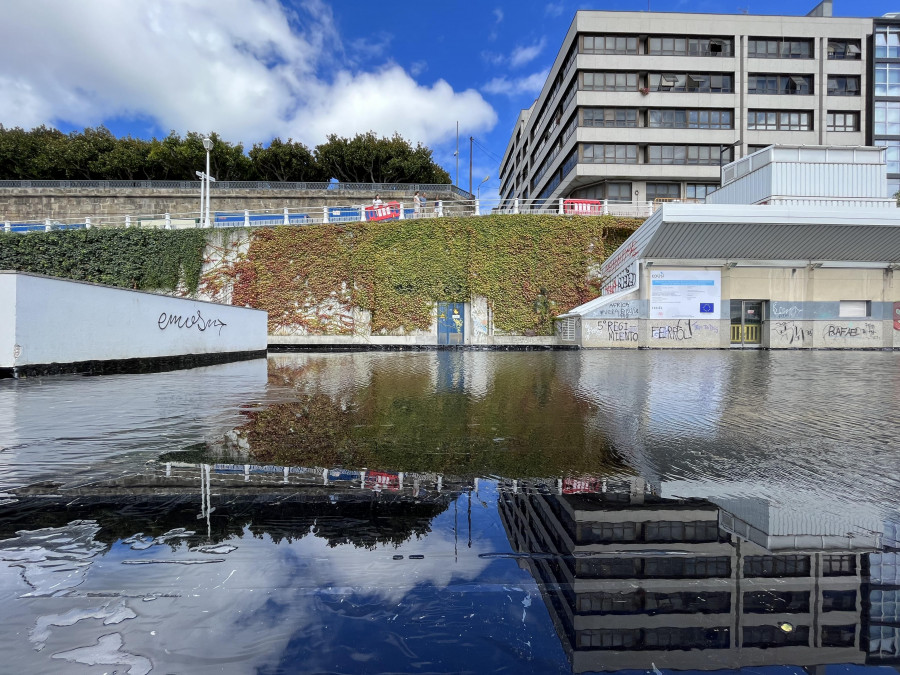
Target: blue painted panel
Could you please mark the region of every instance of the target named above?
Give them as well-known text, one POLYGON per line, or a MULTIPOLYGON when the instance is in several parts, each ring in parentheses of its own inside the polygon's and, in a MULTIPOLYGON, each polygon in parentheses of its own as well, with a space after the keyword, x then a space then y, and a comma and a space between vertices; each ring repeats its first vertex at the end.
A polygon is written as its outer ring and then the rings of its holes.
POLYGON ((446 303, 442 302, 438 304, 438 345, 460 345, 464 344, 464 307, 463 303, 446 303))

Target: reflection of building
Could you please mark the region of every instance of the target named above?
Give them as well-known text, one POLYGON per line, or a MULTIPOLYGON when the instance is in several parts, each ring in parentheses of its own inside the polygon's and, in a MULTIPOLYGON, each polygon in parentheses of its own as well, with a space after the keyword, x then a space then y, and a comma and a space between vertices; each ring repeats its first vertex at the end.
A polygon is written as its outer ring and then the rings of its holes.
POLYGON ((864 610, 864 623, 863 640, 867 640, 866 649, 868 656, 867 663, 900 666, 900 555, 897 551, 900 526, 897 522, 886 523, 884 535, 886 545, 892 546, 895 551, 874 553, 868 556, 868 582, 864 588, 863 606, 864 610))
POLYGON ((863 600, 860 593, 865 551, 801 548, 773 553, 755 543, 730 534, 719 526, 721 510, 709 501, 665 499, 647 492, 641 479, 605 487, 597 494, 564 494, 564 490, 536 485, 520 485, 500 497, 500 514, 514 549, 522 553, 541 590, 575 672, 637 668, 713 669, 790 663, 798 666, 865 662, 866 640, 861 634, 863 600))

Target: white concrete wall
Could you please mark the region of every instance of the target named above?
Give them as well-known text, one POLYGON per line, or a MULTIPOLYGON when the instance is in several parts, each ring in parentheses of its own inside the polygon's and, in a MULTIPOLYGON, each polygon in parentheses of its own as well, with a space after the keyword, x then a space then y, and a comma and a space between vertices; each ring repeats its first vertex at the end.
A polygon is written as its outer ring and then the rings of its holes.
POLYGON ((0 367, 10 367, 14 357, 15 347, 15 319, 16 298, 15 289, 15 276, 11 274, 0 273, 0 367))
POLYGON ((12 279, 16 295, 0 291, 0 317, 14 325, 14 338, 19 353, 15 355, 6 350, 0 353, 0 367, 101 360, 163 357, 194 354, 211 354, 265 350, 267 346, 267 314, 263 311, 197 301, 111 287, 18 273, 0 273, 0 288, 8 288, 12 279))

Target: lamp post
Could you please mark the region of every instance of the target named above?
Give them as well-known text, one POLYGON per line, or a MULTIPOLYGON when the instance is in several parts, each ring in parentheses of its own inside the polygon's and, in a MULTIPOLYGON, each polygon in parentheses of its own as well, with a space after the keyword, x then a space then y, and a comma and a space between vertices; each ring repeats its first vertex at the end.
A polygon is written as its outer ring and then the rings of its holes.
POLYGON ((480 190, 481 186, 485 184, 490 178, 488 174, 478 186, 477 191, 477 197, 480 202, 480 190))
POLYGON ((205 214, 204 227, 208 228, 211 226, 209 214, 210 204, 210 152, 213 146, 213 140, 209 137, 205 137, 202 142, 206 152, 206 195, 205 214))

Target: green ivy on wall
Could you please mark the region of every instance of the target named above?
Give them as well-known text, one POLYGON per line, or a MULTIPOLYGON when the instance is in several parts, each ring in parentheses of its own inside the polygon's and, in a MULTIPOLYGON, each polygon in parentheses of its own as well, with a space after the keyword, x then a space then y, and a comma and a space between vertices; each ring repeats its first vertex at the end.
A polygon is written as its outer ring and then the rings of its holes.
POLYGON ((248 255, 227 273, 235 280, 234 302, 268 310, 270 331, 299 325, 313 333, 350 333, 353 324, 334 322, 330 311, 318 316, 314 311, 325 306, 357 307, 370 311, 372 333, 430 328, 435 301, 468 301, 474 294, 486 297, 492 306, 495 329, 513 333, 552 334, 552 317, 601 294, 596 273, 601 262, 643 221, 611 217, 570 217, 523 214, 476 217, 442 218, 263 229, 252 231, 248 255))
POLYGON ((22 271, 143 290, 175 290, 181 282, 190 294, 196 291, 199 281, 207 233, 201 229, 163 230, 133 228, 123 229, 93 229, 26 233, 0 233, 0 269, 22 271))

